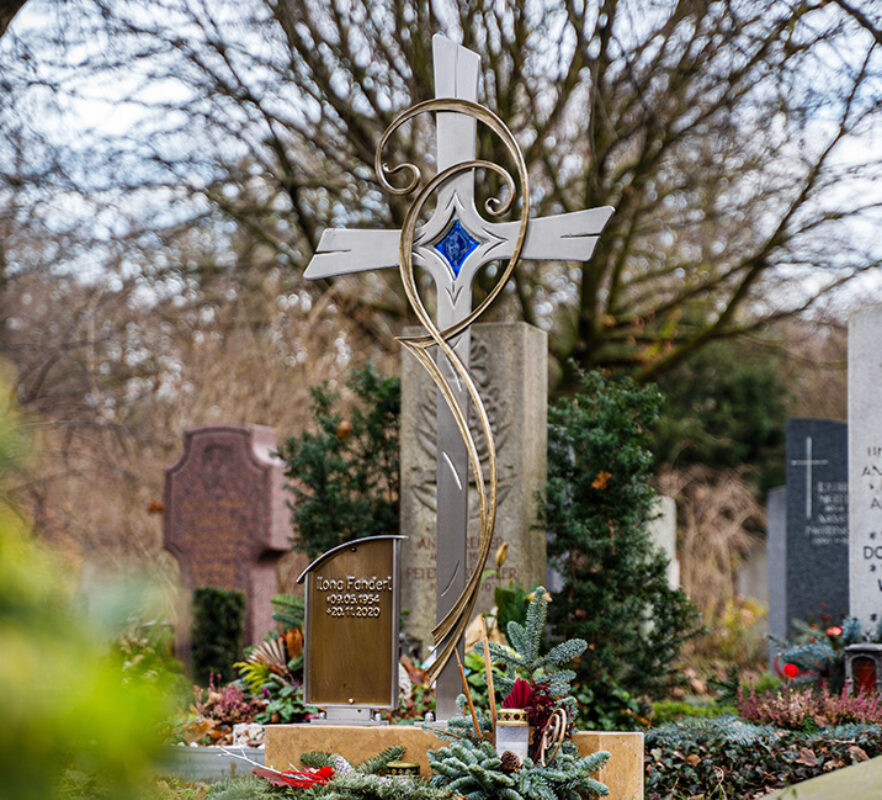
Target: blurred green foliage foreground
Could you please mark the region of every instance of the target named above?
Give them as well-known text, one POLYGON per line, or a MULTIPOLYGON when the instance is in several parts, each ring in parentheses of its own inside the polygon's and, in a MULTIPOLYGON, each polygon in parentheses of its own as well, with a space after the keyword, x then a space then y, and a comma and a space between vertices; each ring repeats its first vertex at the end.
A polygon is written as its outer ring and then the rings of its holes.
MULTIPOLYGON (((119 653, 110 646, 109 638, 79 613, 70 581, 58 560, 32 539, 27 521, 6 501, 0 508, 0 765, 3 800, 51 800, 55 798, 138 798, 149 783, 151 761, 159 744, 159 721, 168 713, 162 681, 125 680, 119 653)), ((0 409, 0 487, 5 498, 10 479, 21 466, 18 454, 27 450, 21 435, 22 428, 12 411, 0 409)))

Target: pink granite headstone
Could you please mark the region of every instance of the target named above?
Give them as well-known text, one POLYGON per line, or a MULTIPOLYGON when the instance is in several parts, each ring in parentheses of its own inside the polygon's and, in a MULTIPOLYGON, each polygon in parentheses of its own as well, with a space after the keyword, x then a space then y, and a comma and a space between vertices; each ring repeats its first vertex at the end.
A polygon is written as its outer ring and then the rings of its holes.
MULTIPOLYGON (((242 424, 197 426, 186 431, 183 454, 177 463, 166 470, 164 497, 164 545, 178 560, 186 610, 193 588, 208 586, 244 592, 246 599, 243 645, 257 644, 274 625, 270 600, 278 591, 277 560, 291 548, 289 520, 282 461, 271 456, 276 447, 275 431, 270 427, 242 424)), ((190 631, 186 612, 178 627, 178 640, 185 650, 190 631)))

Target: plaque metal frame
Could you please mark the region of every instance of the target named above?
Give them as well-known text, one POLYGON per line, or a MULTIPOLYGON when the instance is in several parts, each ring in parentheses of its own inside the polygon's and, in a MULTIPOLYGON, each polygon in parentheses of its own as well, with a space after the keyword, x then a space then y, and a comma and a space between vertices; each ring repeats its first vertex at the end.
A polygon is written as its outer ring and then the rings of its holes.
POLYGON ((315 705, 326 709, 327 718, 315 721, 327 724, 372 724, 372 710, 397 708, 399 687, 398 679, 400 600, 400 542, 408 537, 398 534, 389 534, 351 540, 335 547, 320 555, 305 568, 297 579, 297 583, 305 585, 304 636, 304 681, 303 685, 304 701, 307 705, 315 705), (391 650, 389 656, 392 667, 388 703, 330 703, 311 697, 310 676, 314 651, 314 645, 310 622, 311 579, 315 577, 317 567, 341 551, 359 548, 365 544, 380 541, 392 541, 392 577, 393 583, 391 602, 391 650))

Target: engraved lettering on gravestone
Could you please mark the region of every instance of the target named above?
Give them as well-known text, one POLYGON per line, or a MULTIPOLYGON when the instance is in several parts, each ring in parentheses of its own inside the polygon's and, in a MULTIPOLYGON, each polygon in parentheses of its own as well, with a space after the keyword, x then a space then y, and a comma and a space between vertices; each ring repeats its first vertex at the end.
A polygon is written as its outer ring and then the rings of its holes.
MULTIPOLYGON (((613 211, 608 207, 533 219, 525 230, 529 199, 526 170, 516 144, 501 122, 476 104, 480 56, 437 34, 432 40, 436 99, 436 163, 438 174, 475 161, 478 117, 502 137, 511 154, 517 157, 519 178, 523 191, 521 220, 491 223, 476 210, 474 194, 475 168, 463 168, 437 187, 435 210, 427 221, 415 229, 409 251, 399 254, 400 231, 326 230, 304 276, 310 278, 324 278, 359 271, 397 266, 400 257, 411 266, 425 268, 434 278, 437 290, 436 333, 473 319, 471 282, 481 267, 490 262, 520 256, 527 259, 588 260, 598 236, 613 211)), ((462 600, 466 589, 465 558, 467 538, 470 440, 458 427, 447 404, 438 401, 436 490, 440 512, 437 516, 437 611, 440 620, 462 600)), ((437 683, 439 720, 457 712, 455 700, 460 688, 457 670, 449 663, 450 649, 445 649, 446 666, 437 683)), ((438 367, 445 380, 450 402, 467 412, 468 397, 448 358, 439 358, 438 367)), ((467 326, 450 344, 463 369, 468 370, 469 332, 467 326)), ((491 483, 491 496, 495 501, 495 486, 491 483)), ((455 628, 461 631, 462 618, 455 628)))
POLYGON ((229 478, 230 464, 232 457, 232 450, 229 446, 212 444, 206 447, 202 456, 202 465, 201 480, 207 492, 216 497, 223 497, 229 487, 229 478))
MULTIPOLYGON (((863 462, 860 473, 862 482, 868 491, 870 510, 882 510, 879 496, 882 492, 882 465, 877 461, 882 455, 882 447, 876 446, 869 446, 865 448, 866 458, 863 462)), ((876 573, 882 560, 882 545, 872 544, 862 546, 861 554, 864 561, 868 562, 867 567, 870 573, 876 573)), ((878 530, 870 530, 867 535, 866 539, 874 543, 879 535, 878 530)), ((876 578, 876 589, 882 593, 882 579, 876 578)), ((875 621, 872 614, 870 620, 875 621)))
POLYGON ((848 517, 848 486, 846 481, 818 481, 815 485, 815 496, 819 509, 815 515, 816 523, 806 522, 806 533, 812 545, 843 544, 847 542, 848 531, 847 527, 848 517))

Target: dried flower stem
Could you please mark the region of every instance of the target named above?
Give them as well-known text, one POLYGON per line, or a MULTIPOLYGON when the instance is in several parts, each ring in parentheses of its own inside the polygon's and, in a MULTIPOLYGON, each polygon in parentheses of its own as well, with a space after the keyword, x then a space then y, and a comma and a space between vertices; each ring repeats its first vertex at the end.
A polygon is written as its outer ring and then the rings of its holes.
POLYGON ((467 701, 470 713, 471 714, 475 732, 479 740, 483 740, 483 734, 480 728, 474 706, 470 690, 466 678, 463 665, 456 648, 454 652, 459 669, 462 684, 467 701))
POLYGON ((486 621, 482 614, 481 619, 481 624, 482 640, 485 663, 486 678, 489 700, 489 709, 491 717, 492 729, 495 740, 497 721, 497 712, 495 696, 495 690, 492 673, 492 667, 490 655, 486 621))

